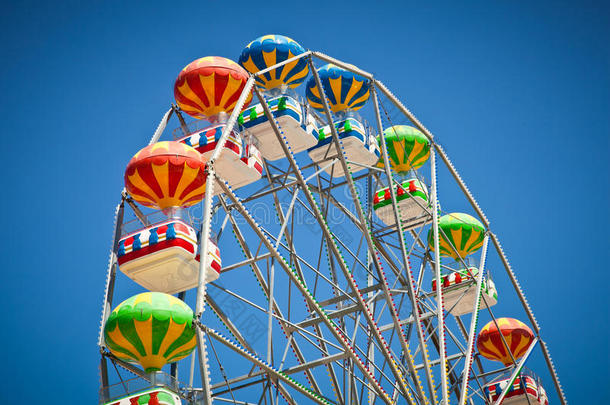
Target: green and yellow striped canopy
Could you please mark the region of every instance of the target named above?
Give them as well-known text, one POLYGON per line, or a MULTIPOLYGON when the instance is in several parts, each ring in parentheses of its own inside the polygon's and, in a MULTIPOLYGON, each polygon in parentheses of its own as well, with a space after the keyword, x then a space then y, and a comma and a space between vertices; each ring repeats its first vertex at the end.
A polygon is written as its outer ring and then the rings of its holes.
MULTIPOLYGON (((384 132, 391 168, 398 173, 405 172, 412 169, 416 169, 422 166, 428 159, 430 155, 430 143, 427 137, 417 129, 413 127, 405 125, 396 125, 386 129, 384 132)), ((377 166, 383 168, 383 158, 381 156, 377 166)), ((378 142, 382 141, 378 137, 378 142)))
MULTIPOLYGON (((462 259, 478 250, 482 247, 485 233, 485 229, 482 223, 475 218, 467 214, 461 213, 453 213, 442 216, 439 220, 439 246, 441 255, 451 257, 457 260, 461 257, 462 259), (455 252, 451 245, 457 250, 458 256, 455 252)), ((434 251, 434 244, 433 229, 431 228, 428 233, 428 242, 431 250, 434 251)))
POLYGON ((195 331, 193 325, 193 312, 190 307, 176 297, 161 292, 146 292, 129 298, 116 307, 107 320, 104 329, 104 337, 107 346, 114 355, 123 360, 140 363, 147 373, 160 370, 165 364, 177 361, 189 355, 195 347, 196 343, 195 331))

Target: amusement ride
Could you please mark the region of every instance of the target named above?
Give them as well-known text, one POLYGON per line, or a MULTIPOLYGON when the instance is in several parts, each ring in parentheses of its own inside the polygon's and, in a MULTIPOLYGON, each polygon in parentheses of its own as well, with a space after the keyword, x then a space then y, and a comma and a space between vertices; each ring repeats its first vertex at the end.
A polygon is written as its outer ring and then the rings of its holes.
POLYGON ((149 141, 128 163, 116 212, 99 335, 101 387, 101 405, 234 403, 238 404, 521 404, 526 405, 567 404, 551 355, 527 299, 489 221, 448 156, 431 132, 373 75, 357 67, 307 49, 284 35, 265 35, 248 44, 236 61, 216 56, 199 58, 184 67, 175 80, 174 100, 149 141), (453 191, 439 190, 439 183, 457 185, 453 191))

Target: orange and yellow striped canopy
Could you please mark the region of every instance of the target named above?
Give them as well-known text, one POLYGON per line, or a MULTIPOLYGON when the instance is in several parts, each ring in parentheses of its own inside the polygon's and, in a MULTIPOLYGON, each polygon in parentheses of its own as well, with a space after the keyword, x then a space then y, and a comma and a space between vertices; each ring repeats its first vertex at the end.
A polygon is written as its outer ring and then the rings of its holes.
POLYGON ((124 178, 126 190, 133 199, 142 205, 157 209, 164 209, 172 207, 187 207, 195 204, 202 200, 205 192, 207 175, 205 171, 206 167, 206 160, 197 150, 183 143, 172 141, 164 141, 147 146, 134 155, 127 167, 124 178))
POLYGON ((477 341, 477 347, 481 355, 490 360, 499 361, 505 365, 509 365, 513 363, 512 359, 503 342, 501 336, 504 336, 507 345, 515 360, 523 357, 533 340, 534 335, 531 329, 526 325, 520 321, 512 318, 498 318, 497 322, 499 330, 493 320, 486 325, 479 334, 477 341))
MULTIPOLYGON (((211 56, 195 60, 185 67, 179 74, 174 86, 174 94, 177 103, 182 110, 193 117, 199 119, 210 119, 222 112, 230 114, 233 110, 245 86, 249 74, 238 64, 226 58, 211 56)), ((252 98, 251 92, 245 102, 244 109, 248 105, 252 98)))

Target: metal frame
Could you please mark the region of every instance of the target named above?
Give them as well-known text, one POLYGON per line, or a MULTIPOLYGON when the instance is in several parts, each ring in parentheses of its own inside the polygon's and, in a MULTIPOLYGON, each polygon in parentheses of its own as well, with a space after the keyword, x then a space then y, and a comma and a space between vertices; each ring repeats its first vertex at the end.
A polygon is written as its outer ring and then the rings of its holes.
MULTIPOLYGON (((448 404, 453 392, 460 405, 478 398, 487 403, 481 391, 488 378, 506 371, 505 367, 486 370, 478 357, 473 354, 485 261, 490 238, 535 332, 561 404, 567 404, 558 376, 537 322, 496 235, 490 229, 488 220, 445 152, 426 128, 383 84, 367 72, 318 52, 309 51, 251 76, 224 128, 222 135, 207 166, 207 190, 202 206, 200 251, 206 253, 213 215, 226 214, 223 227, 228 224, 246 258, 224 265, 223 273, 249 267, 261 287, 264 306, 231 289, 216 289, 222 293, 238 297, 267 315, 266 353, 257 353, 240 328, 206 290, 205 270, 208 255, 201 254, 199 281, 195 300, 200 388, 187 387, 182 396, 191 399, 196 392, 203 403, 210 404, 215 399, 223 402, 246 403, 238 399, 240 391, 260 385, 259 403, 278 403, 280 396, 288 403, 297 403, 295 392, 316 403, 393 403, 400 397, 410 404, 448 404), (301 58, 306 58, 322 99, 325 119, 332 123, 333 116, 312 59, 331 63, 369 79, 375 125, 382 140, 380 144, 385 169, 368 168, 365 173, 353 176, 334 125, 330 125, 333 145, 339 155, 331 162, 299 165, 262 95, 254 85, 255 77, 301 58), (436 155, 440 158, 487 230, 476 283, 477 297, 469 330, 457 316, 458 333, 450 328, 443 304, 439 242, 436 155), (380 96, 431 141, 431 180, 432 224, 435 246, 432 256, 417 232, 403 230, 383 133, 380 96), (265 175, 258 191, 240 199, 215 171, 215 165, 250 91, 255 93, 273 130, 285 153, 287 165, 264 163, 265 175), (206 336, 222 344, 213 346, 214 360, 218 360, 217 350, 226 347, 251 363, 253 369, 244 375, 222 366, 223 382, 212 383, 208 362, 206 336), (375 223, 369 199, 381 175, 388 179, 396 226, 379 226, 375 223), (320 250, 316 256, 300 245, 299 228, 293 223, 297 207, 320 231, 320 250), (279 233, 256 221, 247 206, 271 198, 279 221, 279 233), (357 250, 341 240, 333 215, 341 215, 349 226, 361 233, 357 250), (234 338, 228 338, 207 324, 203 316, 206 302, 234 338), (339 164, 347 176, 338 183, 321 171, 320 165, 339 164), (288 280, 288 303, 284 304, 275 295, 278 276, 288 280), (437 290, 431 294, 425 293, 422 283, 427 268, 436 279, 437 290), (306 318, 292 319, 293 306, 300 298, 305 301, 306 318), (366 273, 367 288, 359 288, 354 274, 359 271, 366 273), (361 203, 357 186, 366 182, 368 204, 361 203), (223 194, 215 205, 211 199, 217 178, 223 194), (287 211, 282 210, 279 195, 289 195, 291 200, 287 211), (421 260, 418 277, 413 276, 412 259, 421 260), (285 340, 273 328, 273 322, 278 322, 285 340), (328 277, 322 273, 324 258, 330 273, 328 277), (269 271, 265 274, 260 265, 268 261, 269 271), (418 371, 422 370, 427 383, 422 384, 418 371), (434 374, 440 375, 440 386, 434 382, 434 374), (334 398, 329 397, 328 386, 334 391, 334 398), (333 291, 330 296, 318 296, 324 292, 333 291), (231 399, 219 397, 230 392, 231 399), (274 357, 282 352, 281 362, 274 357), (306 382, 298 382, 302 373, 306 382), (236 217, 246 224, 243 229, 236 217), (307 176, 303 170, 314 171, 307 176), (326 373, 328 381, 321 380, 326 373)), ((147 379, 151 378, 135 366, 120 361, 106 351, 103 340, 103 326, 112 306, 117 268, 117 246, 127 202, 132 215, 143 220, 144 216, 123 190, 116 212, 98 343, 102 355, 100 365, 103 386, 109 385, 108 359, 116 366, 147 379)), ((186 124, 177 107, 173 105, 162 118, 149 143, 157 142, 174 112, 183 131, 186 124)), ((514 377, 532 351, 533 344, 525 358, 512 366, 514 377)))

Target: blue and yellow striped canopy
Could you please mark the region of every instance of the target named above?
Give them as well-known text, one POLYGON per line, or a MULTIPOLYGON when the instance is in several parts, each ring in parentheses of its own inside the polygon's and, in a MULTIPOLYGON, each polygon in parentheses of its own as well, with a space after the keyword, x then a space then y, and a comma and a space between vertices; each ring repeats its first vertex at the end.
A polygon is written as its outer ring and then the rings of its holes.
MULTIPOLYGON (((247 45, 243 50, 239 59, 239 64, 244 67, 247 71, 253 74, 300 54, 304 53, 305 49, 298 43, 290 38, 280 35, 266 35, 256 39, 247 45)), ((266 73, 255 78, 257 85, 263 88, 268 89, 279 87, 284 84, 292 88, 294 88, 301 84, 306 78, 309 72, 308 64, 305 58, 301 58, 266 73)))
MULTIPOLYGON (((335 113, 350 109, 355 111, 359 109, 365 104, 368 99, 370 94, 369 85, 369 80, 361 76, 339 67, 331 64, 328 64, 317 70, 324 90, 328 99, 331 110, 335 113)), ((307 83, 306 88, 306 96, 310 105, 317 110, 323 111, 323 105, 313 76, 307 83)))

